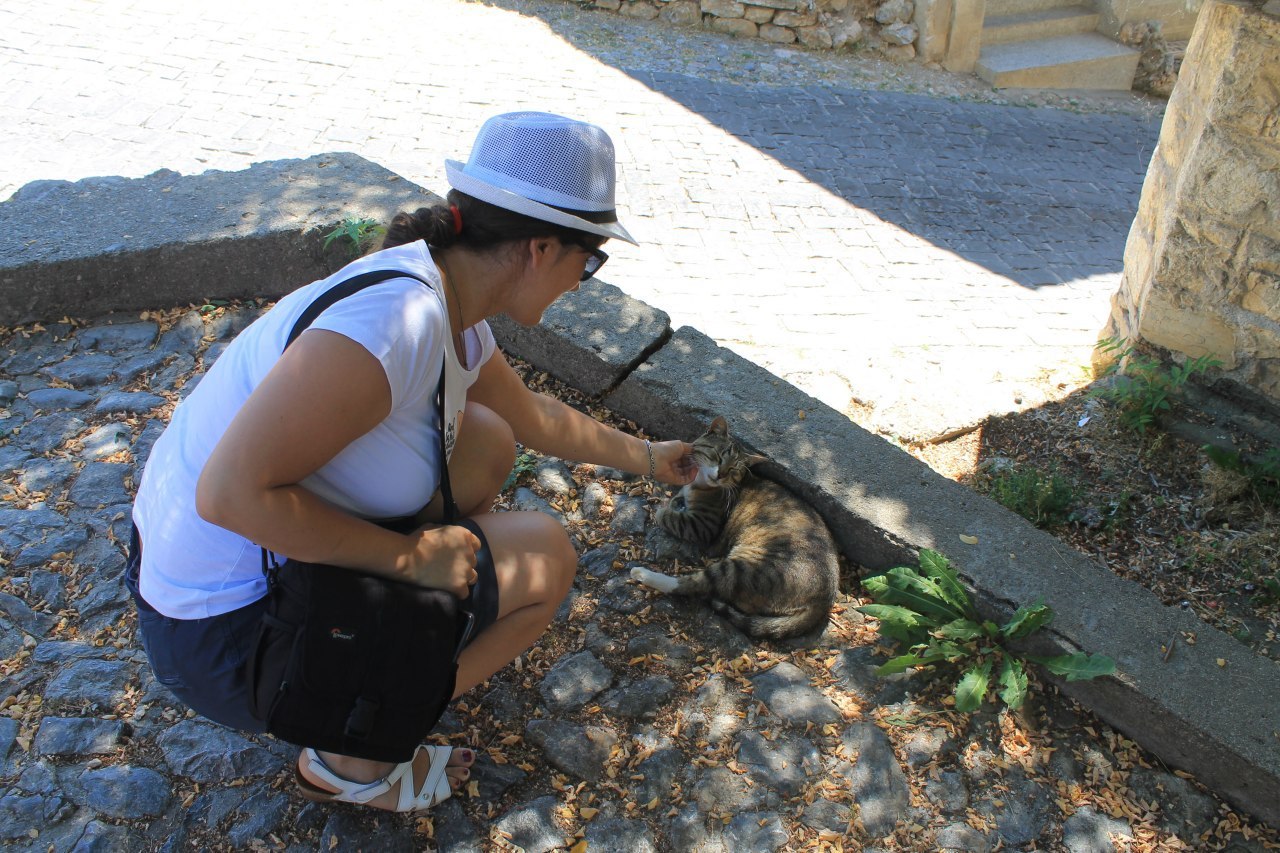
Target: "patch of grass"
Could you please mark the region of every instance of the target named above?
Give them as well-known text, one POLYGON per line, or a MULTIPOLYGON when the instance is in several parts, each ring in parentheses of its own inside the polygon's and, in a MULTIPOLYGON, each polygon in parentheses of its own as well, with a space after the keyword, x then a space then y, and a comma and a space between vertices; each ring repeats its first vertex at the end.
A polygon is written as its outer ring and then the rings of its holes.
POLYGON ((1048 528, 1067 522, 1077 499, 1077 490, 1068 480, 1055 472, 1047 475, 1033 468, 1002 470, 992 477, 990 493, 991 497, 1007 508, 1026 518, 1038 527, 1048 528))
POLYGON ((1103 375, 1115 378, 1110 385, 1090 391, 1091 395, 1112 401, 1118 406, 1122 422, 1136 432, 1143 433, 1154 424, 1158 416, 1171 408, 1171 400, 1192 376, 1223 364, 1211 354, 1167 367, 1158 359, 1139 353, 1135 347, 1120 339, 1110 338, 1100 341, 1099 350, 1114 355, 1115 360, 1103 375))

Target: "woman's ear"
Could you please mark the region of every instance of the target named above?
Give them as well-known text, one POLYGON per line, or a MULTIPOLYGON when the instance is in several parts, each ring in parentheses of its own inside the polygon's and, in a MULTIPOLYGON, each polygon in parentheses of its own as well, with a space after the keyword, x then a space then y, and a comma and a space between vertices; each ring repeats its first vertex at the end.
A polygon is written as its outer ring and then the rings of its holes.
POLYGON ((554 260, 554 253, 558 245, 557 241, 544 237, 535 237, 528 240, 526 244, 526 251, 530 267, 536 269, 548 262, 554 260))

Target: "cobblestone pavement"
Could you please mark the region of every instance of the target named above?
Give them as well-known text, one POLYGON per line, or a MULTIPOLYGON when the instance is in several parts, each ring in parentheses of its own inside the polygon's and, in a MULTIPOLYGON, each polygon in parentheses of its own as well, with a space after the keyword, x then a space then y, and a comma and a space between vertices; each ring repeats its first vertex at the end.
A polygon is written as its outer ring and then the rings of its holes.
MULTIPOLYGON (((306 4, 234 1, 211 4, 11 0, 0 11, 0 120, 9 130, 0 175, 0 198, 31 180, 244 168, 252 162, 350 149, 436 191, 444 191, 443 158, 464 158, 479 122, 499 109, 538 108, 591 118, 614 133, 622 166, 620 200, 627 224, 645 245, 614 247, 606 279, 764 366, 873 430, 923 440, 1043 399, 1044 378, 1076 387, 1119 280, 1124 242, 1158 130, 1158 107, 1107 114, 1001 105, 851 87, 865 82, 857 62, 581 10, 573 3, 508 1, 505 7, 439 0, 371 11, 327 0, 306 4)), ((983 95, 973 80, 937 73, 940 91, 983 95)), ((916 66, 894 77, 926 74, 916 66)))
MULTIPOLYGON (((825 634, 788 647, 754 646, 696 605, 659 599, 624 581, 631 563, 669 565, 676 548, 648 530, 650 487, 612 474, 547 459, 507 502, 563 516, 582 556, 581 573, 561 618, 537 648, 454 708, 442 733, 483 753, 473 790, 419 820, 304 804, 290 789, 291 749, 191 720, 144 666, 119 578, 132 479, 175 401, 253 313, 220 310, 114 327, 50 328, 0 341, 0 710, 0 839, 19 849, 491 849, 511 843, 534 852, 572 846, 579 834, 592 850, 859 849, 1199 849, 1264 850, 1257 828, 1053 694, 1021 714, 955 715, 911 682, 874 679, 875 638, 845 598, 825 634)), ((241 168, 258 161, 350 149, 439 192, 444 157, 463 157, 477 124, 497 109, 540 108, 593 118, 619 142, 625 220, 646 245, 613 250, 608 281, 712 336, 876 429, 922 438, 1012 405, 1035 403, 1039 376, 1082 364, 1118 281, 1123 240, 1158 127, 1155 114, 1035 109, 854 88, 841 62, 603 15, 585 35, 577 7, 433 2, 381 9, 317 0, 300 17, 296 4, 37 3, 13 0, 0 10, 0 120, 9 131, 0 172, 0 197, 35 179, 241 168)))
POLYGON ((390 816, 352 807, 309 804, 295 792, 291 774, 295 750, 268 737, 247 737, 193 717, 152 675, 134 633, 133 608, 121 583, 134 478, 174 406, 259 308, 181 310, 123 325, 49 326, 0 340, 0 483, 0 845, 24 851, 171 851, 195 849, 382 850, 670 851, 877 850, 1229 851, 1251 853, 1280 848, 1276 834, 1237 816, 1183 774, 1173 772, 1051 691, 1040 691, 1016 714, 988 706, 971 716, 947 711, 945 691, 904 677, 876 678, 884 647, 857 611, 852 570, 825 632, 784 644, 753 644, 701 604, 658 596, 628 580, 631 566, 688 567, 694 556, 651 524, 660 489, 617 472, 542 458, 500 500, 506 507, 547 512, 564 522, 581 557, 575 587, 537 647, 452 706, 435 735, 481 754, 470 788, 423 816, 390 816))

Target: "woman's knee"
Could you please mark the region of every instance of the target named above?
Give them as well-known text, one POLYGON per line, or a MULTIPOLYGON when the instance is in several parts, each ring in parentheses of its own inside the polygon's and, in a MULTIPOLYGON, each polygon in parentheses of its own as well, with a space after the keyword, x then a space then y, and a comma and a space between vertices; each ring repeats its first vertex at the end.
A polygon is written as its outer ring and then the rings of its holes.
POLYGON ((537 512, 511 512, 481 516, 476 519, 484 529, 495 557, 495 563, 501 589, 500 603, 505 612, 533 604, 553 603, 557 607, 567 593, 576 573, 577 555, 564 528, 551 516, 537 512))
POLYGON ((478 492, 497 494, 511 471, 515 461, 515 439, 510 425, 494 411, 478 403, 468 402, 465 408, 458 440, 450 461, 450 474, 476 487, 478 492))
POLYGON ((543 569, 553 596, 558 603, 568 591, 575 577, 578 557, 566 531, 554 518, 542 513, 529 513, 533 517, 530 522, 535 526, 540 545, 537 551, 540 555, 543 569))

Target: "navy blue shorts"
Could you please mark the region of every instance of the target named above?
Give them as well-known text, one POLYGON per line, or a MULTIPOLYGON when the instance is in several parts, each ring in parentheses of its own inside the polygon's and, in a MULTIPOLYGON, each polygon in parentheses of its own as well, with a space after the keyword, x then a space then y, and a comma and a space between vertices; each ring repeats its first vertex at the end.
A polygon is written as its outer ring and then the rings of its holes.
MULTIPOLYGON (((158 682, 196 713, 228 727, 247 732, 264 732, 264 724, 250 714, 250 688, 245 665, 257 637, 266 598, 218 616, 189 620, 170 618, 158 612, 140 595, 138 583, 142 547, 136 526, 133 530, 125 581, 135 601, 142 644, 158 682)), ((498 620, 499 593, 495 568, 487 540, 478 524, 467 518, 455 523, 468 529, 480 539, 481 547, 477 554, 478 580, 461 606, 475 615, 470 640, 498 620)))

